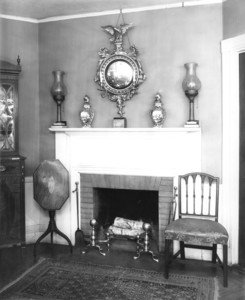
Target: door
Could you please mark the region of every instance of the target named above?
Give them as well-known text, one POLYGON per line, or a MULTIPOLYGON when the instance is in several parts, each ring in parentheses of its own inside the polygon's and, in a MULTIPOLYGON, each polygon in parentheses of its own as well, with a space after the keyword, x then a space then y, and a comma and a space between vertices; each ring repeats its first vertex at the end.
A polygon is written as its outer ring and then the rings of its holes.
POLYGON ((240 54, 239 55, 239 88, 240 110, 240 150, 239 160, 240 166, 239 181, 239 264, 245 268, 245 52, 240 54))

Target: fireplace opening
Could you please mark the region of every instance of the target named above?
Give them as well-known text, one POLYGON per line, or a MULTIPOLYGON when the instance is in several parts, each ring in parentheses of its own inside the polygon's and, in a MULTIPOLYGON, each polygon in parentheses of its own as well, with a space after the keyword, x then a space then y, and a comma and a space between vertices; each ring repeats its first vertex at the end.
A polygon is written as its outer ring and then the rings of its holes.
POLYGON ((159 251, 164 251, 164 231, 168 223, 170 203, 173 199, 173 177, 141 176, 94 174, 87 174, 81 173, 80 179, 81 187, 81 206, 80 217, 81 227, 87 237, 91 236, 91 229, 90 222, 93 217, 98 221, 100 225, 97 232, 99 239, 103 239, 107 229, 101 230, 105 227, 112 225, 116 217, 122 217, 150 223, 152 228, 152 239, 156 242, 159 251))
POLYGON ((115 218, 119 217, 132 220, 145 222, 150 223, 152 228, 152 232, 157 238, 158 218, 158 191, 140 190, 117 189, 103 188, 94 188, 94 215, 100 225, 105 229, 106 229, 113 224, 115 218))

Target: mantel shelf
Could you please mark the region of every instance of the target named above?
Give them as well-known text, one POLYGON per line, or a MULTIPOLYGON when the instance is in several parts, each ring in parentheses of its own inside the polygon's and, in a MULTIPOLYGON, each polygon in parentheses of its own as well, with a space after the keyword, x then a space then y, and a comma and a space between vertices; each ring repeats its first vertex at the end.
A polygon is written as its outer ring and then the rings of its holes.
POLYGON ((99 133, 99 132, 103 133, 110 132, 114 133, 116 132, 121 133, 119 132, 128 133, 141 133, 139 132, 146 133, 158 133, 156 132, 162 133, 167 132, 165 133, 176 132, 200 132, 202 128, 198 127, 188 128, 183 127, 179 127, 159 128, 70 128, 66 127, 60 128, 51 127, 48 129, 52 132, 56 132, 58 133, 60 132, 69 134, 73 133, 86 132, 91 132, 89 133, 95 132, 99 133))

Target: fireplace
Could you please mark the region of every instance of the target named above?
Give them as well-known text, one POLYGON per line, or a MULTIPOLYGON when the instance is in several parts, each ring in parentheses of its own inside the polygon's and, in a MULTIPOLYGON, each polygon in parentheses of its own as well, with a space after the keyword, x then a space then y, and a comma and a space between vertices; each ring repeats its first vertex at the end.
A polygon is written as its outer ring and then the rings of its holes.
MULTIPOLYGON (((89 223, 92 218, 100 218, 99 221, 107 221, 111 223, 113 218, 112 215, 116 216, 116 212, 108 212, 111 214, 108 219, 99 215, 99 206, 103 205, 108 207, 108 203, 101 203, 100 197, 107 198, 109 203, 113 201, 121 203, 116 203, 113 207, 117 207, 119 216, 137 219, 148 220, 154 221, 154 225, 158 226, 157 230, 158 235, 157 237, 159 251, 163 251, 164 245, 163 233, 168 221, 170 205, 173 198, 173 177, 140 176, 115 175, 99 174, 80 174, 81 198, 80 208, 81 216, 81 226, 83 229, 85 235, 89 235, 91 231, 89 223), (125 209, 120 209, 123 200, 122 196, 129 197, 130 193, 132 198, 135 196, 140 197, 136 201, 146 202, 141 204, 142 211, 132 211, 127 215, 125 209), (154 205, 157 210, 151 209, 150 214, 147 215, 146 208, 150 207, 151 201, 154 208, 154 205), (117 196, 115 199, 108 199, 109 192, 110 192, 117 196), (157 216, 153 216, 157 211, 157 216)), ((128 204, 126 199, 124 208, 128 205, 128 204)), ((134 202, 133 207, 138 206, 134 202)), ((103 223, 102 226, 107 224, 103 223)), ((139 202, 138 207, 140 207, 139 202)))
MULTIPOLYGON (((56 214, 56 221, 58 228, 68 236, 74 244, 75 240, 75 232, 77 228, 76 207, 76 193, 72 193, 76 187, 74 182, 79 182, 80 193, 79 195, 81 228, 87 236, 91 229, 89 223, 90 219, 97 216, 95 196, 99 189, 116 189, 120 190, 149 191, 156 192, 158 196, 158 224, 159 250, 164 249, 163 231, 167 223, 168 218, 169 204, 172 199, 174 180, 178 174, 201 170, 201 128, 195 128, 50 128, 50 132, 55 132, 55 144, 56 158, 62 162, 69 172, 70 176, 70 198, 56 214)), ((58 236, 54 236, 55 242, 64 243, 58 236)))
POLYGON ((123 189, 99 188, 94 188, 93 199, 94 197, 94 203, 93 214, 98 223, 103 229, 107 230, 114 222, 115 218, 119 217, 120 218, 132 220, 145 222, 151 224, 156 230, 158 227, 158 191, 146 190, 127 189, 123 189))

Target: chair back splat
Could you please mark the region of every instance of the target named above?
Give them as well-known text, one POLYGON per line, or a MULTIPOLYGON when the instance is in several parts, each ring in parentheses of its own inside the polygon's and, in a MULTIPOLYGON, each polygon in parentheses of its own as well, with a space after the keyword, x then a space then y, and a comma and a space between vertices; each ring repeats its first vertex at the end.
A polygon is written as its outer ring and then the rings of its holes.
POLYGON ((189 173, 185 175, 179 176, 178 183, 178 206, 179 218, 184 217, 200 217, 207 218, 218 222, 219 192, 219 178, 209 175, 205 173, 189 173))
MULTIPOLYGON (((223 284, 226 288, 228 284, 227 257, 228 257, 228 233, 224 226, 218 222, 219 194, 219 178, 206 173, 196 172, 179 176, 178 181, 178 191, 173 193, 178 195, 178 217, 176 220, 172 219, 165 229, 165 277, 168 278, 169 274, 169 265, 172 259, 176 258, 180 255, 181 259, 185 260, 185 248, 208 250, 212 250, 212 262, 214 263, 218 262, 222 265, 223 271, 223 284), (180 249, 174 254, 171 253, 173 248, 172 243, 174 240, 179 241, 180 249), (217 244, 221 244, 223 249, 223 263, 217 253, 217 244)), ((173 201, 173 205, 175 205, 175 201, 173 201)))

